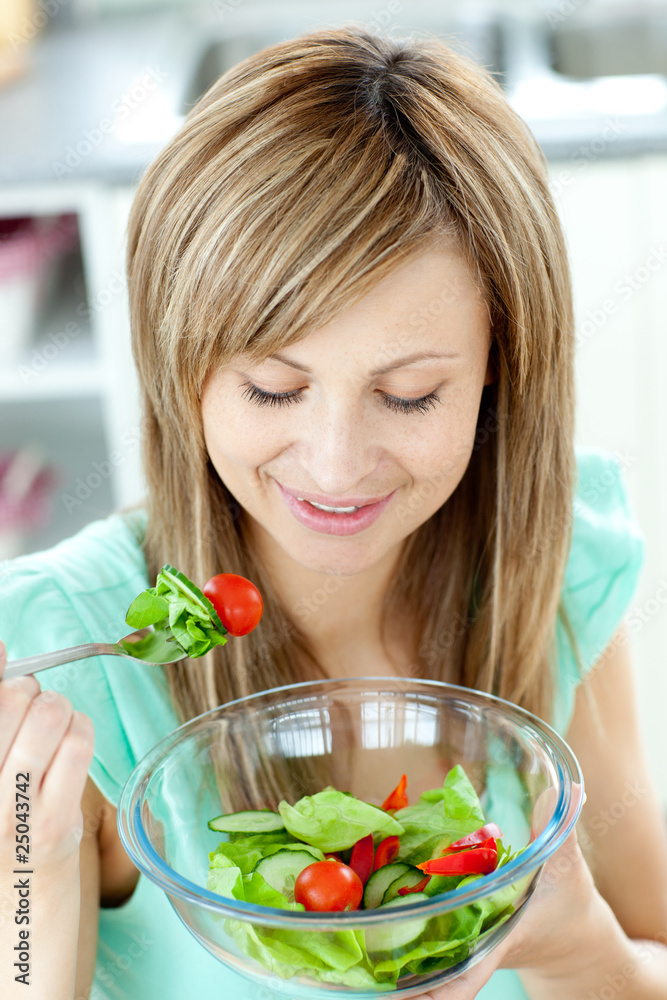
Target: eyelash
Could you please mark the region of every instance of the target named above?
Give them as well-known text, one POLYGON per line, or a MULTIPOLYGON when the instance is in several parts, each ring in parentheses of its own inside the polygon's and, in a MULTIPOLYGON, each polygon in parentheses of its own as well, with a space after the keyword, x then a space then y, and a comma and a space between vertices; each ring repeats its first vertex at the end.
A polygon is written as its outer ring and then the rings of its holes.
MULTIPOLYGON (((242 383, 248 387, 243 396, 248 396, 249 400, 257 405, 284 406, 301 400, 300 389, 285 393, 270 393, 263 390, 251 383, 242 383)), ((436 392, 434 391, 421 398, 411 400, 407 400, 381 393, 385 404, 387 408, 396 412, 406 413, 419 412, 423 413, 441 401, 436 392)))

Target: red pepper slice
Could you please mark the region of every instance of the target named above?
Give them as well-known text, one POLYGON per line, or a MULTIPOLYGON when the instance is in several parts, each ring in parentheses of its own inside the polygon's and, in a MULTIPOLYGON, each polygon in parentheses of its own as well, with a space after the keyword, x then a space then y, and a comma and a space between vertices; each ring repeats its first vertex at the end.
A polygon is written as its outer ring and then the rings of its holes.
POLYGON ((407 780, 407 776, 403 774, 396 788, 391 792, 382 805, 382 809, 386 811, 404 808, 408 805, 408 800, 406 792, 407 780))
POLYGON ((398 852, 400 844, 399 837, 394 834, 383 839, 379 844, 375 852, 372 870, 374 872, 383 865, 392 863, 398 852))
POLYGON ((494 838, 489 838, 477 847, 424 862, 415 866, 430 875, 438 874, 445 875, 470 874, 487 874, 495 870, 497 866, 498 855, 496 842, 494 838))
POLYGON ((490 838, 501 839, 503 835, 497 825, 493 823, 489 823, 451 844, 445 849, 444 854, 481 844, 490 838))
POLYGON ((412 893, 422 892, 425 887, 430 880, 431 876, 427 875, 423 880, 416 885, 412 887, 405 886, 398 889, 398 895, 403 896, 412 893))
POLYGON ((342 862, 339 854, 335 852, 324 853, 325 860, 334 860, 342 862))
POLYGON ((374 847, 372 834, 369 834, 355 843, 352 850, 349 862, 349 867, 353 869, 359 877, 364 886, 373 870, 374 847))

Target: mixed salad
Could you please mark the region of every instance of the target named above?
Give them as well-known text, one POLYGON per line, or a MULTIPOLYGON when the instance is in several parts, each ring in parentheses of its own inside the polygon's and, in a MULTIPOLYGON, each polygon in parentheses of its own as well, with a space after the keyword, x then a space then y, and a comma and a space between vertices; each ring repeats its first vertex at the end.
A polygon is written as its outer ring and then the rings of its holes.
POLYGON ((226 644, 227 635, 244 636, 254 629, 262 616, 263 604, 260 593, 252 582, 236 574, 218 574, 209 579, 201 590, 183 573, 166 563, 158 573, 155 586, 144 591, 135 598, 127 611, 126 623, 137 631, 153 625, 153 629, 146 637, 122 645, 136 658, 164 662, 167 651, 174 644, 192 658, 203 656, 215 646, 226 644))
MULTIPOLYGON (((392 908, 430 898, 488 875, 517 856, 502 844, 502 833, 495 824, 487 822, 477 795, 462 766, 451 768, 441 787, 424 792, 413 806, 408 803, 406 774, 379 808, 330 786, 293 804, 281 800, 277 810, 252 810, 222 815, 208 821, 209 829, 228 835, 209 855, 208 889, 220 895, 265 906, 304 911, 344 911, 392 908)), ((427 918, 415 917, 396 923, 328 932, 276 929, 227 918, 225 927, 242 951, 282 978, 307 975, 324 982, 376 989, 393 989, 400 976, 446 969, 467 957, 479 937, 506 919, 522 886, 515 884, 448 914, 427 918)))

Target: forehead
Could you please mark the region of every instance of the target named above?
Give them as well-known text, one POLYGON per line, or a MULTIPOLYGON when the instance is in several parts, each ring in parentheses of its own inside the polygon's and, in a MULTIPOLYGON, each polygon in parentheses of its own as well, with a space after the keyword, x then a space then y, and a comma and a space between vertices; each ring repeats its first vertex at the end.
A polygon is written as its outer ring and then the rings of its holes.
MULTIPOLYGON (((255 364, 264 363, 277 368, 285 365, 308 373, 310 360, 345 353, 351 357, 367 358, 370 354, 378 368, 400 356, 436 351, 455 355, 474 346, 476 342, 485 343, 489 333, 489 315, 484 296, 464 257, 453 248, 431 249, 411 257, 382 279, 364 296, 329 322, 296 341, 277 347, 255 364)), ((252 360, 249 352, 241 355, 241 359, 252 360)))

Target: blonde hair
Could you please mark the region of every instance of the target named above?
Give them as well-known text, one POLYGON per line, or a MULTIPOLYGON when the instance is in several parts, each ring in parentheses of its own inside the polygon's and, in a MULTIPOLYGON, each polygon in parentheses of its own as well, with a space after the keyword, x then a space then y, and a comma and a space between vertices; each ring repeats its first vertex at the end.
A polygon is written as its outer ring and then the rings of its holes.
POLYGON ((498 694, 549 719, 552 707, 556 620, 559 602, 570 539, 574 461, 573 328, 570 279, 563 236, 548 188, 544 157, 491 75, 434 37, 387 38, 351 23, 334 29, 313 31, 267 48, 234 66, 202 97, 141 180, 129 222, 128 274, 134 352, 142 387, 145 426, 142 456, 148 484, 146 558, 151 580, 163 562, 172 562, 200 584, 218 571, 239 573, 255 581, 264 597, 265 614, 255 631, 195 661, 183 661, 168 668, 173 701, 183 719, 253 691, 324 675, 292 608, 284 607, 249 545, 245 511, 218 476, 206 454, 199 397, 207 374, 245 350, 256 362, 318 329, 367 294, 377 282, 441 235, 454 235, 488 303, 496 381, 483 390, 475 448, 462 480, 448 501, 406 539, 396 574, 383 603, 383 629, 398 613, 414 626, 415 660, 404 670, 498 694))

